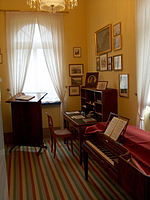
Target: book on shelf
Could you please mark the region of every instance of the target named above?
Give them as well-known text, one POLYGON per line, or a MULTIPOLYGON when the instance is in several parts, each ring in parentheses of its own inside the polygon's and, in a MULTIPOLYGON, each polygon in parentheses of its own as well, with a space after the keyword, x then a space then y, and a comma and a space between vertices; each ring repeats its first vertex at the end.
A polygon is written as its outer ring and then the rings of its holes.
POLYGON ((82 115, 75 115, 70 118, 74 119, 81 119, 86 118, 82 115))
POLYGON ((97 120, 93 118, 86 118, 82 119, 85 123, 96 122, 97 120))
POLYGON ((28 101, 34 98, 36 96, 26 95, 19 95, 21 96, 17 96, 15 99, 17 100, 28 101))
POLYGON ((105 134, 111 138, 116 141, 120 135, 127 124, 128 122, 127 120, 116 117, 113 117, 111 121, 110 120, 109 124, 106 129, 104 133, 105 134))

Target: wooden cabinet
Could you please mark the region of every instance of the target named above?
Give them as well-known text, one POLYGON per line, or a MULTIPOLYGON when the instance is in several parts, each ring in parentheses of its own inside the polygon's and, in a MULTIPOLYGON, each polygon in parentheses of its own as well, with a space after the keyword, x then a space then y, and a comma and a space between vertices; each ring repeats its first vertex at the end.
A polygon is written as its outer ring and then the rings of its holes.
POLYGON ((97 121, 107 121, 110 112, 118 113, 117 112, 117 90, 115 89, 109 89, 99 91, 94 89, 86 88, 81 88, 81 109, 86 115, 90 113, 93 115, 91 116, 97 119, 97 121))

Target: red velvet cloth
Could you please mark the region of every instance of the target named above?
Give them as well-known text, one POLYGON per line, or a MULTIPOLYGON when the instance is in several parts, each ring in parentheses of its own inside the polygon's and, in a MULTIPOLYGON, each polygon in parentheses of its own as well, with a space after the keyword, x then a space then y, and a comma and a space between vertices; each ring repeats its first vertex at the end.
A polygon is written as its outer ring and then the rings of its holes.
POLYGON ((97 124, 90 126, 86 127, 85 132, 85 134, 90 134, 98 132, 103 132, 105 130, 107 122, 98 122, 97 124))
POLYGON ((130 125, 129 124, 126 130, 126 131, 123 136, 123 143, 124 145, 129 151, 132 155, 134 159, 135 159, 145 172, 148 175, 150 175, 150 132, 145 131, 138 128, 134 126, 130 125))

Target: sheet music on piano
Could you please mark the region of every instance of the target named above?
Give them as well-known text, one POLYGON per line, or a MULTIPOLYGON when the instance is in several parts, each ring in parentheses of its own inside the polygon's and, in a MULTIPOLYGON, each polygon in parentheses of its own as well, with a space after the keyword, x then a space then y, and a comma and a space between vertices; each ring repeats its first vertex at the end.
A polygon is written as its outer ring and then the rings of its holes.
POLYGON ((127 124, 128 121, 120 118, 115 117, 114 116, 112 120, 111 120, 104 133, 105 134, 110 137, 114 140, 116 141, 127 124))

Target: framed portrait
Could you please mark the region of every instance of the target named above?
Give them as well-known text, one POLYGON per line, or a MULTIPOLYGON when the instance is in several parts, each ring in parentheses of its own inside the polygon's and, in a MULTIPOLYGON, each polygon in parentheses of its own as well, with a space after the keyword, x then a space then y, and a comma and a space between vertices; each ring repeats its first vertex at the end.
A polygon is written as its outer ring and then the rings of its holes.
POLYGON ((120 50, 122 47, 122 40, 121 35, 118 35, 114 37, 113 40, 113 49, 116 50, 120 50))
POLYGON ((98 79, 99 73, 97 72, 89 72, 85 74, 87 75, 86 76, 85 87, 88 88, 96 88, 97 86, 98 79))
POLYGON ((97 86, 97 88, 95 89, 100 90, 105 90, 107 88, 108 82, 109 81, 98 81, 97 86))
POLYGON ((82 85, 82 77, 71 77, 71 85, 73 86, 77 86, 82 85))
POLYGON ((100 71, 100 57, 98 55, 96 58, 96 71, 100 71))
POLYGON ((82 76, 84 73, 83 64, 69 64, 69 75, 72 76, 82 76))
POLYGON ((78 58, 81 57, 81 47, 74 47, 73 50, 73 56, 74 58, 78 58))
POLYGON ((100 55, 100 71, 106 71, 107 69, 107 56, 108 58, 107 54, 102 54, 104 55, 100 55))
POLYGON ((95 36, 96 50, 96 55, 98 55, 106 53, 111 51, 112 49, 112 36, 111 38, 112 31, 112 27, 110 24, 106 26, 99 30, 95 32, 95 36))
POLYGON ((116 36, 121 34, 121 22, 119 22, 113 25, 113 36, 116 36))
POLYGON ((119 70, 117 71, 122 70, 123 67, 121 66, 123 65, 122 62, 122 54, 114 56, 113 57, 113 62, 114 70, 119 70))
POLYGON ((78 86, 69 86, 69 96, 79 96, 80 94, 80 87, 78 86))
POLYGON ((129 75, 127 74, 119 74, 119 95, 122 97, 128 97, 129 95, 129 75))
POLYGON ((112 70, 112 57, 108 57, 107 62, 107 70, 110 71, 112 70))

